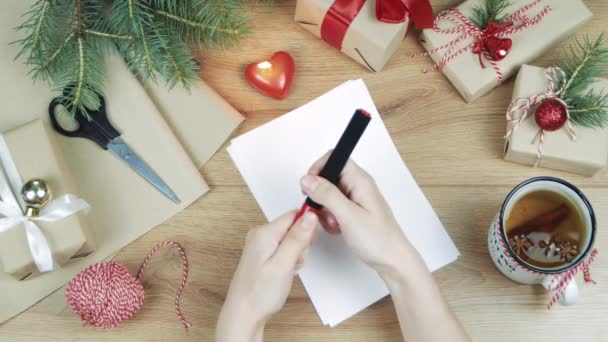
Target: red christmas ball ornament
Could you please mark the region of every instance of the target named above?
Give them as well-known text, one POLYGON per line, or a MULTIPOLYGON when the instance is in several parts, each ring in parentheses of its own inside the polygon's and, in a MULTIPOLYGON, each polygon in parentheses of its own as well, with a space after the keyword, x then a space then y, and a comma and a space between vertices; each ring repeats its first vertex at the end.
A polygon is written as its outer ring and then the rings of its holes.
POLYGON ((567 107, 562 101, 554 99, 550 99, 548 100, 544 100, 537 108, 535 112, 535 120, 540 128, 546 131, 555 131, 563 127, 567 120, 568 120, 567 107))
POLYGON ((512 45, 512 40, 508 38, 500 38, 493 36, 491 36, 485 39, 485 47, 494 61, 499 61, 505 58, 509 53, 511 49, 512 45))
POLYGON ((280 51, 273 54, 269 60, 254 62, 248 65, 245 70, 245 77, 248 83, 263 94, 278 99, 283 99, 287 97, 295 71, 295 63, 291 55, 284 51, 280 51))

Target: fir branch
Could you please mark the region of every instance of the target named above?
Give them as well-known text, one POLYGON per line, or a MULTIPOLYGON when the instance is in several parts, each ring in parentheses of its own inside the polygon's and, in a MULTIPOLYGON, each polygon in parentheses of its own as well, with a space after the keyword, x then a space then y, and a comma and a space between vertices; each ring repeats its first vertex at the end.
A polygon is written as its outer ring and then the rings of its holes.
POLYGON ((47 14, 50 1, 51 0, 44 0, 42 6, 41 4, 40 14, 37 20, 36 28, 35 29, 32 40, 31 48, 32 50, 36 50, 39 46, 40 42, 40 37, 43 23, 47 18, 46 14, 47 14))
POLYGON ((37 68, 35 72, 40 74, 44 73, 49 70, 49 66, 58 58, 63 51, 63 50, 74 37, 74 33, 70 33, 66 38, 63 43, 55 51, 51 56, 47 59, 38 67, 37 68))
POLYGON ((85 33, 102 37, 124 40, 132 40, 133 38, 132 36, 126 35, 120 35, 102 32, 97 31, 93 30, 85 29, 85 33))
MULTIPOLYGON (((223 48, 238 43, 240 36, 249 32, 248 25, 249 21, 245 14, 247 4, 257 1, 223 0, 35 0, 22 23, 16 29, 25 33, 24 37, 16 42, 21 48, 16 58, 25 57, 24 62, 30 66, 33 80, 42 79, 51 83, 72 114, 80 111, 84 114, 99 107, 99 96, 104 77, 103 55, 117 51, 121 57, 127 59, 129 68, 142 76, 144 82, 156 79, 157 75, 165 80, 169 89, 179 83, 187 88, 198 76, 199 68, 190 51, 191 46, 219 47, 223 48)), ((272 0, 263 0, 266 4, 272 0)))
POLYGON ((572 121, 579 126, 592 128, 608 126, 608 93, 593 91, 593 84, 605 73, 608 66, 608 49, 605 45, 605 37, 602 33, 593 43, 587 35, 582 38, 574 38, 573 42, 563 54, 562 63, 558 66, 563 70, 565 75, 558 75, 558 84, 564 84, 564 89, 560 96, 568 105, 572 121))
POLYGON ((198 22, 169 13, 161 10, 156 10, 155 13, 178 22, 196 29, 209 30, 215 31, 223 33, 230 35, 240 35, 238 28, 234 29, 229 29, 213 27, 203 24, 205 23, 198 22))
POLYGON ((510 0, 484 0, 484 4, 479 4, 474 7, 472 11, 472 15, 470 18, 473 23, 481 29, 485 29, 490 22, 502 23, 506 18, 510 14, 505 13, 509 6, 513 5, 510 0))
POLYGON ((84 79, 85 73, 84 74, 85 66, 85 62, 83 46, 83 40, 80 36, 77 41, 78 43, 79 56, 78 73, 78 78, 76 84, 76 89, 72 103, 73 106, 78 106, 81 102, 81 96, 82 88, 84 83, 84 79))

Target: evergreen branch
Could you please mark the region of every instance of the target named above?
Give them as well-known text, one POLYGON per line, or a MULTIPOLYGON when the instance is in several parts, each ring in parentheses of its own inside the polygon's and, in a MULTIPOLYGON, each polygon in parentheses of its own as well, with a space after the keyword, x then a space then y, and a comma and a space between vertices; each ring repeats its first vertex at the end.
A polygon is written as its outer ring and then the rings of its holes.
POLYGON ((571 47, 569 59, 575 61, 576 66, 568 65, 565 69, 568 79, 561 96, 565 97, 571 88, 582 88, 580 83, 595 77, 600 77, 603 73, 603 68, 608 61, 608 49, 604 46, 604 36, 602 33, 595 42, 591 43, 586 35, 582 41, 575 38, 575 47, 571 47))
POLYGON ((212 27, 203 23, 191 20, 160 10, 156 10, 155 13, 161 15, 185 25, 204 30, 211 30, 231 35, 239 35, 240 33, 238 29, 227 29, 212 27))
POLYGON ((79 60, 79 68, 77 84, 75 93, 74 98, 72 101, 72 106, 76 107, 80 104, 81 100, 81 94, 84 81, 85 74, 84 69, 85 71, 85 59, 83 45, 83 41, 82 37, 78 37, 79 60))
MULTIPOLYGON (((33 4, 21 24, 16 29, 25 33, 24 38, 16 41, 21 48, 15 59, 25 56, 25 62, 31 69, 32 78, 49 81, 70 112, 86 115, 88 111, 97 109, 100 105, 99 96, 104 76, 103 56, 113 50, 118 51, 119 56, 128 60, 129 69, 138 72, 145 81, 160 76, 166 81, 169 89, 179 83, 186 87, 199 77, 199 66, 191 55, 190 46, 204 47, 218 46, 222 48, 238 42, 240 36, 248 32, 248 19, 245 15, 245 6, 257 0, 36 0, 32 0, 33 4)), ((266 4, 272 0, 263 0, 266 4)))
POLYGON ((603 110, 607 107, 605 106, 595 106, 597 107, 593 107, 578 109, 569 109, 569 113, 574 114, 581 114, 594 112, 598 111, 603 110))
POLYGON ((140 24, 139 28, 141 36, 141 41, 144 49, 146 62, 148 69, 152 72, 156 71, 156 70, 153 63, 152 58, 148 44, 143 27, 140 24))
POLYGON ((604 35, 602 34, 592 43, 587 35, 581 39, 575 38, 569 48, 565 50, 560 68, 564 71, 564 75, 558 74, 558 84, 564 84, 564 89, 560 96, 568 105, 572 121, 578 125, 591 128, 608 127, 608 93, 595 93, 593 87, 598 78, 604 74, 608 66, 608 49, 605 45, 604 35))
POLYGON ((58 49, 56 49, 54 53, 45 61, 40 65, 39 69, 42 71, 47 70, 50 64, 54 62, 58 56, 62 53, 63 50, 74 37, 74 33, 70 33, 66 38, 63 43, 58 49))
POLYGON ((472 15, 470 18, 473 23, 481 29, 485 29, 490 22, 501 23, 508 15, 506 11, 512 4, 510 0, 484 0, 484 3, 476 5, 472 10, 472 15))
POLYGON ((132 36, 126 35, 120 35, 102 32, 97 31, 93 30, 85 29, 85 33, 102 37, 115 39, 126 40, 132 40, 133 38, 132 36))
POLYGON ((41 31, 43 23, 46 19, 47 17, 47 13, 50 1, 51 0, 44 0, 42 6, 40 14, 38 19, 37 20, 36 28, 33 35, 31 47, 31 51, 37 49, 40 42, 41 31))

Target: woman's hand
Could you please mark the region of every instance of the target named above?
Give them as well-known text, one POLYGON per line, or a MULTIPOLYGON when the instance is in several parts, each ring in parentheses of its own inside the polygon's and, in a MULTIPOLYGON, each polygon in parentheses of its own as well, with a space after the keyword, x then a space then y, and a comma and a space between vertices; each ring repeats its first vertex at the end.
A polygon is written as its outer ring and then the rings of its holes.
POLYGON ((319 213, 321 223, 328 232, 336 234, 342 232, 346 243, 358 257, 374 268, 383 276, 394 271, 395 266, 408 260, 414 262, 414 266, 425 268, 418 254, 408 241, 394 217, 392 212, 371 176, 352 161, 348 160, 336 187, 325 179, 317 176, 330 155, 327 154, 312 165, 307 175, 301 179, 301 185, 304 193, 316 202, 325 206, 319 213))
POLYGON ((317 176, 327 159, 327 155, 314 164, 307 175, 301 181, 304 193, 316 202, 324 206, 320 213, 320 221, 328 232, 335 233, 342 232, 345 242, 362 260, 377 270, 389 289, 398 316, 405 341, 471 341, 466 333, 443 299, 438 287, 420 256, 408 241, 395 219, 390 208, 384 199, 374 181, 367 173, 350 160, 347 164, 337 186, 317 176))
POLYGON ((296 212, 292 211, 267 224, 249 231, 241 258, 228 292, 227 297, 219 317, 216 334, 216 341, 220 342, 243 341, 261 341, 266 321, 283 307, 289 294, 298 265, 311 243, 318 220, 317 216, 312 213, 307 213, 292 225, 296 212))

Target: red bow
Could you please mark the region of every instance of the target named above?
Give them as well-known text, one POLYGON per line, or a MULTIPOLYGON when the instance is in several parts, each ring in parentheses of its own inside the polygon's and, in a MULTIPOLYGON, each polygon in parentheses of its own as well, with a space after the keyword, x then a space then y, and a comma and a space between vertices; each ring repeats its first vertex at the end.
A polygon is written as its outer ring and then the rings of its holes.
MULTIPOLYGON (((376 0, 376 16, 378 20, 388 23, 400 23, 405 21, 409 16, 417 28, 429 28, 433 27, 434 21, 434 16, 432 8, 428 0, 376 0)), ((367 0, 334 0, 334 1, 326 14, 321 25, 321 38, 331 45, 340 50, 347 31, 349 27, 367 0)))
POLYGON ((420 29, 425 28, 432 28, 434 23, 434 17, 432 8, 428 0, 376 0, 376 16, 378 20, 388 23, 400 23, 405 21, 408 15, 414 23, 416 27, 420 29))
POLYGON ((476 41, 473 46, 472 51, 475 54, 479 55, 479 59, 481 66, 485 68, 481 57, 485 48, 492 60, 497 61, 501 60, 506 57, 510 50, 512 45, 512 40, 507 38, 502 39, 497 36, 499 33, 512 26, 513 26, 513 22, 498 23, 494 22, 489 22, 485 30, 478 36, 476 41))

